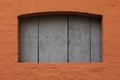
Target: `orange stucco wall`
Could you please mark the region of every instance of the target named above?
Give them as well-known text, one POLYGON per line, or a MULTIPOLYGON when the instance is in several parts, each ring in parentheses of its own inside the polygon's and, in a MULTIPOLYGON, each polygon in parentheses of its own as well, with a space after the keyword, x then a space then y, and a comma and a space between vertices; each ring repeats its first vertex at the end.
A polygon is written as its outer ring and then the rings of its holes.
POLYGON ((0 80, 120 80, 120 0, 0 0, 0 80), (49 12, 51 11, 74 11, 86 13, 99 14, 103 15, 102 26, 102 58, 103 62, 101 63, 80 63, 60 64, 45 64, 25 63, 19 63, 18 60, 18 20, 17 18, 19 15, 31 13, 49 12))

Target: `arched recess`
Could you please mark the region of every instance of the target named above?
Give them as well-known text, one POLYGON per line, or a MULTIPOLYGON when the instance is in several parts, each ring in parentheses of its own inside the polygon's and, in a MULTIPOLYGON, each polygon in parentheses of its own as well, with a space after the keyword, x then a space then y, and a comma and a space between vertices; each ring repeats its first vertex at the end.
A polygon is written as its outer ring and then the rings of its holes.
POLYGON ((55 12, 43 12, 39 13, 25 14, 18 16, 19 22, 19 61, 22 62, 31 62, 44 63, 42 62, 49 63, 60 63, 79 62, 101 62, 102 60, 102 29, 101 25, 102 15, 86 13, 75 12, 67 11, 59 11, 55 12))

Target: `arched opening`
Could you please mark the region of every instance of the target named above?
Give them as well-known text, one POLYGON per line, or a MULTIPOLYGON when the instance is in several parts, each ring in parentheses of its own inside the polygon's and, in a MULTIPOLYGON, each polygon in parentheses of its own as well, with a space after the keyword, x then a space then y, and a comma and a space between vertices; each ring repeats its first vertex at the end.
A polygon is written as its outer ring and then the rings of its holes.
POLYGON ((61 63, 80 62, 101 62, 102 49, 101 44, 101 40, 102 36, 101 29, 101 22, 102 16, 100 15, 95 15, 86 13, 72 12, 48 12, 44 13, 38 13, 23 15, 19 16, 19 61, 22 62, 31 62, 44 63, 42 62, 49 63, 61 63))

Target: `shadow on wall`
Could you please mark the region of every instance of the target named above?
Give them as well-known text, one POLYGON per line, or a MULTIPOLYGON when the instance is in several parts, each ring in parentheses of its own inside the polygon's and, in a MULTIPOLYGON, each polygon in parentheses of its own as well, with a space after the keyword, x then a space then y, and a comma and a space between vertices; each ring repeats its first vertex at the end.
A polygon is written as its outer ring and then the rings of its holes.
POLYGON ((53 16, 58 15, 75 15, 73 16, 77 15, 75 16, 81 16, 94 17, 102 19, 102 15, 98 14, 86 13, 82 12, 68 11, 52 11, 48 12, 41 12, 33 13, 23 14, 18 16, 19 19, 22 18, 30 17, 35 16, 40 16, 47 15, 45 16, 50 15, 48 16, 53 15, 55 15, 53 16))

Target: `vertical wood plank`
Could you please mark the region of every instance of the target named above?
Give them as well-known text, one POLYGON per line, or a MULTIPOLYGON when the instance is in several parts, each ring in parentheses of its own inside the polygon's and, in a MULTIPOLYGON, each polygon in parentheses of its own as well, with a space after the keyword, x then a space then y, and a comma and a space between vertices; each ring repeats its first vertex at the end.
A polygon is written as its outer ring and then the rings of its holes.
POLYGON ((20 21, 20 62, 37 62, 38 60, 38 19, 34 17, 33 18, 29 18, 23 19, 20 21))
POLYGON ((102 54, 101 49, 101 21, 100 20, 96 18, 97 19, 93 18, 95 19, 91 19, 91 62, 101 62, 101 52, 102 54))
POLYGON ((65 16, 46 16, 44 17, 40 17, 39 20, 39 62, 51 62, 49 63, 54 62, 52 63, 56 62, 58 63, 61 62, 59 63, 64 62, 64 64, 67 60, 67 17, 65 16))
POLYGON ((74 16, 70 16, 69 19, 69 54, 70 62, 89 62, 90 60, 90 20, 86 17, 74 16))

